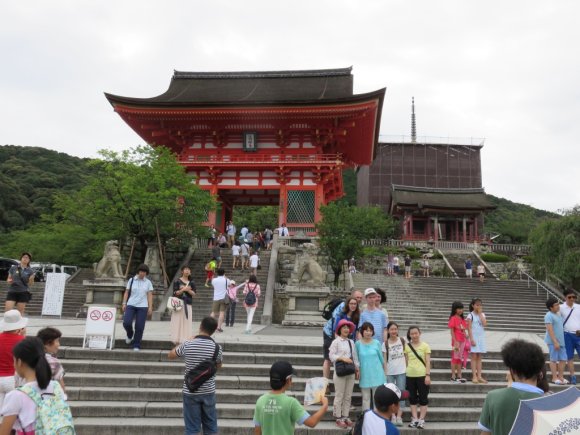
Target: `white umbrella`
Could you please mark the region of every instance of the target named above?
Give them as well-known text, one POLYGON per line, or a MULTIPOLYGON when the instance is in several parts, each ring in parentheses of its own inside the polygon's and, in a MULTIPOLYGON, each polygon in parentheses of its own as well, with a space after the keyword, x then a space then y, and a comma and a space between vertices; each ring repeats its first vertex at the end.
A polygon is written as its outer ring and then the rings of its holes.
POLYGON ((580 434, 580 391, 575 387, 571 387, 555 394, 542 396, 538 398, 530 399, 521 401, 516 418, 509 435, 547 435, 580 434))

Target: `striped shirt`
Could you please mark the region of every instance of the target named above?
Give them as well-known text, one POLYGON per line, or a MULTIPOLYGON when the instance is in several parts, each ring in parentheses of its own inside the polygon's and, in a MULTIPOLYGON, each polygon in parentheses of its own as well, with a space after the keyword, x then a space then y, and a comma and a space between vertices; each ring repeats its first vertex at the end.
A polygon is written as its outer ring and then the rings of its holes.
MULTIPOLYGON (((212 359, 215 351, 216 344, 210 336, 198 335, 194 339, 186 341, 175 349, 177 356, 185 358, 185 370, 184 375, 203 361, 207 359, 212 359)), ((189 391, 184 381, 182 390, 184 394, 195 395, 214 394, 216 390, 215 381, 215 375, 202 384, 194 393, 189 391)), ((218 364, 222 362, 222 350, 220 345, 216 360, 218 364)))

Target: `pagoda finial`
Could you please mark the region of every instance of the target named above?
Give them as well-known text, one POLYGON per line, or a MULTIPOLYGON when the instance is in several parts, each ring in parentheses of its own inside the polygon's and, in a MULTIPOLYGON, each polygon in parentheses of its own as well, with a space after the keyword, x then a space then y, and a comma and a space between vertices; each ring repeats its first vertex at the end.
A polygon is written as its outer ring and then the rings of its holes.
POLYGON ((412 143, 416 143, 416 121, 415 114, 414 97, 412 97, 412 109, 411 128, 411 141, 412 143))

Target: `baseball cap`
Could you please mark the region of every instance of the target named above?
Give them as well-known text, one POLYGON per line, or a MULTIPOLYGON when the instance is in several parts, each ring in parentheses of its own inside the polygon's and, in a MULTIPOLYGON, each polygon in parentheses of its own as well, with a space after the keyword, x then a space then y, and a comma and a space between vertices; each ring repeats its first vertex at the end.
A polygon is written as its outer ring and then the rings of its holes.
POLYGON ((409 393, 405 390, 401 391, 395 384, 391 383, 386 383, 379 386, 375 391, 374 399, 376 406, 384 408, 397 403, 401 400, 405 400, 409 397, 409 393))
POLYGON ((285 361, 277 361, 271 366, 270 373, 270 381, 279 381, 284 382, 290 377, 296 374, 292 366, 289 362, 285 361))
POLYGON ((366 288, 364 292, 364 296, 366 297, 372 294, 377 294, 376 290, 373 288, 366 288))

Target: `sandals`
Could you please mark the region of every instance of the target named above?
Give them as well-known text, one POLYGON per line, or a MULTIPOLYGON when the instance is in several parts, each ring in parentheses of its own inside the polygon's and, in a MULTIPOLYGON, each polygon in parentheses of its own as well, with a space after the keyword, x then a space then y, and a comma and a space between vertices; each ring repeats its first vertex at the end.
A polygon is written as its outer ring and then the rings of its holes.
POLYGON ((479 383, 484 384, 488 384, 488 381, 487 380, 483 378, 480 378, 478 379, 479 383))
POLYGON ((477 384, 481 382, 476 378, 473 378, 472 381, 473 384, 477 384))

